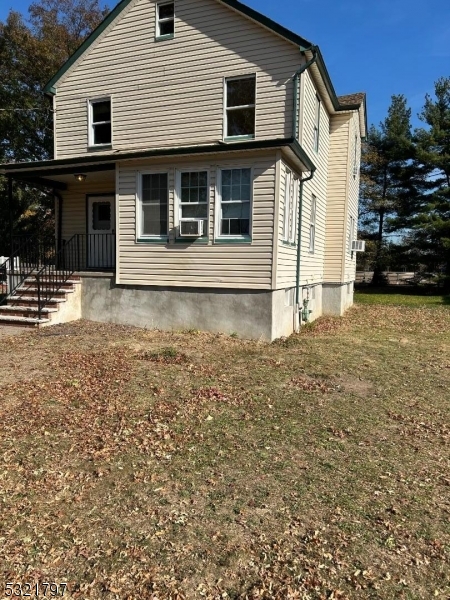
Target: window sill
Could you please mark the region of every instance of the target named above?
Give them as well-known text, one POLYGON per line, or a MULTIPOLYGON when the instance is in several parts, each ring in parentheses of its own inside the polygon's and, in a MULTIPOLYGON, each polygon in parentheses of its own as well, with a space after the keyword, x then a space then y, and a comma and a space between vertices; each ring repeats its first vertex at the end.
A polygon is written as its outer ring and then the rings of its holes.
POLYGON ((175 34, 165 34, 167 35, 156 36, 155 39, 156 42, 160 42, 174 39, 175 38, 175 34))
POLYGON ((113 148, 112 144, 98 144, 96 145, 91 145, 87 147, 87 150, 90 151, 94 151, 109 150, 113 148))
POLYGON ((162 244, 167 245, 169 241, 167 237, 139 237, 141 238, 137 238, 136 243, 141 244, 162 244))
POLYGON ((224 140, 225 143, 230 142, 246 141, 255 139, 255 135, 253 134, 251 135, 235 136, 229 137, 225 137, 224 140))
POLYGON ((182 237, 174 239, 175 243, 175 244, 190 245, 208 245, 209 243, 209 239, 207 238, 184 237, 183 237, 182 237))
POLYGON ((249 236, 241 236, 239 237, 223 237, 215 239, 214 242, 216 244, 251 244, 253 239, 249 236))
POLYGON ((297 245, 296 243, 287 241, 286 240, 282 240, 282 245, 288 247, 296 247, 297 245))

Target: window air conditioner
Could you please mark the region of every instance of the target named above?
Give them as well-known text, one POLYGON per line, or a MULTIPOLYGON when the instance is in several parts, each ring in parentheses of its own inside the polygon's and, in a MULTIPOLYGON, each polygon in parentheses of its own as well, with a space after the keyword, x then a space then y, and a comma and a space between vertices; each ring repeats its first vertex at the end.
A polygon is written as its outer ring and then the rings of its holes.
POLYGON ((199 219, 181 219, 180 222, 180 236, 185 237, 203 237, 203 227, 204 221, 199 219))
POLYGON ((359 240, 354 240, 352 243, 352 251, 355 252, 365 252, 365 241, 359 240))

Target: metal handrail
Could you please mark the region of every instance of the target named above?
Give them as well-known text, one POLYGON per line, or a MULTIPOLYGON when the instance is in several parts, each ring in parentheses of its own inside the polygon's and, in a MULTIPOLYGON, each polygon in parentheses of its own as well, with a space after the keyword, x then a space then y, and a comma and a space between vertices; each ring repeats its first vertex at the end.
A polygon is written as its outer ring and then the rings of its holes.
POLYGON ((48 259, 47 255, 50 251, 54 251, 54 246, 47 246, 33 238, 27 238, 11 255, 2 265, 2 269, 6 275, 7 287, 7 293, 0 301, 0 305, 5 304, 14 293, 35 270, 40 268, 48 259))
POLYGON ((35 278, 37 287, 38 311, 38 319, 41 319, 42 310, 45 306, 66 283, 75 272, 80 270, 80 236, 76 234, 69 239, 55 255, 53 262, 49 262, 42 267, 39 272, 35 274, 35 278))

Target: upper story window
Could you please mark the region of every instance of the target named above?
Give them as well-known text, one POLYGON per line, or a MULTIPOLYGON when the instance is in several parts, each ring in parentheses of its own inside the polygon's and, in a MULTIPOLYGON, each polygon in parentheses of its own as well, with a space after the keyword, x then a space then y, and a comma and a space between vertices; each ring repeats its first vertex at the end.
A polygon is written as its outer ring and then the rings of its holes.
POLYGON ((314 130, 313 141, 313 147, 316 152, 320 151, 319 150, 320 128, 320 122, 321 102, 320 98, 316 95, 315 110, 314 130))
POLYGON ((175 16, 174 14, 174 2, 163 2, 157 4, 157 14, 156 37, 158 39, 171 39, 174 35, 175 16))
POLYGON ((89 146, 95 146, 110 145, 112 142, 112 130, 111 107, 111 98, 103 98, 101 99, 89 101, 89 146))
POLYGON ((138 198, 138 227, 137 238, 158 238, 167 237, 168 233, 168 173, 144 173, 140 175, 140 182, 138 198))
POLYGON ((235 237, 246 237, 250 236, 250 223, 252 191, 252 172, 250 168, 239 168, 237 169, 225 169, 220 172, 219 198, 220 204, 218 212, 218 232, 219 236, 235 237))
POLYGON ((225 138, 255 138, 255 114, 256 92, 256 78, 254 75, 245 77, 233 78, 229 78, 225 80, 225 138))
POLYGON ((309 247, 309 252, 314 254, 315 250, 315 243, 316 221, 317 199, 315 195, 312 195, 311 201, 310 224, 309 247))

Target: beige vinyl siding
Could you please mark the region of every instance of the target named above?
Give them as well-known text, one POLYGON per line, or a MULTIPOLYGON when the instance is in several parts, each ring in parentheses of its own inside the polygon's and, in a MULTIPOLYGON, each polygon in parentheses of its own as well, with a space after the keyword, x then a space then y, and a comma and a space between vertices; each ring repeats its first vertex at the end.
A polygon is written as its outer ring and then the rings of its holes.
POLYGON ((343 281, 343 275, 345 256, 346 207, 349 181, 349 166, 348 162, 349 154, 348 144, 349 140, 349 113, 334 115, 331 120, 328 195, 326 226, 325 281, 334 283, 343 281))
POLYGON ((102 194, 114 196, 115 190, 114 172, 111 173, 107 181, 104 174, 101 181, 95 181, 95 175, 91 174, 87 177, 86 181, 82 183, 77 182, 69 184, 68 189, 62 193, 63 201, 62 224, 62 238, 67 241, 75 234, 86 234, 86 197, 89 195, 97 195, 102 194))
MULTIPOLYGON (((305 285, 322 282, 324 274, 325 237, 325 229, 328 187, 329 133, 330 117, 323 103, 321 102, 319 150, 317 154, 313 149, 316 90, 308 70, 302 76, 301 92, 300 131, 303 147, 317 167, 312 180, 304 184, 303 197, 301 243, 300 284, 305 285), (314 254, 309 252, 311 203, 313 194, 316 196, 316 213, 315 246, 314 254)), ((281 171, 280 192, 279 238, 277 266, 277 288, 289 288, 296 284, 297 247, 283 243, 283 228, 285 192, 284 188, 287 164, 283 162, 281 171)), ((300 178, 301 173, 292 172, 300 178)), ((304 173, 303 178, 310 174, 304 173)))
POLYGON ((348 251, 348 234, 351 215, 355 220, 355 227, 353 239, 357 239, 358 206, 359 202, 359 187, 360 179, 359 174, 360 152, 359 114, 355 112, 350 115, 349 128, 349 140, 348 144, 349 150, 349 164, 348 175, 349 179, 348 192, 348 208, 347 213, 346 236, 344 278, 344 282, 355 281, 356 269, 356 253, 353 253, 353 257, 348 251), (357 173, 354 177, 355 134, 357 137, 357 173))
POLYGON ((329 151, 330 135, 329 137, 330 118, 324 102, 321 102, 320 111, 320 126, 319 149, 317 153, 313 150, 316 97, 317 92, 308 69, 304 74, 304 95, 303 124, 303 146, 317 168, 312 179, 304 184, 303 199, 301 266, 301 285, 322 282, 324 275, 325 231, 328 191, 329 151), (315 250, 313 254, 309 252, 309 239, 311 204, 312 194, 317 197, 316 219, 315 250))
POLYGON ((56 130, 58 158, 87 154, 87 99, 112 95, 113 151, 120 150, 214 143, 223 138, 223 77, 256 73, 257 83, 256 114, 256 139, 289 137, 292 131, 293 75, 303 60, 297 47, 214 0, 176 0, 175 39, 166 41, 155 41, 155 0, 134 0, 129 8, 71 69, 57 86, 56 107, 56 130))
POLYGON ((232 160, 216 159, 176 159, 164 162, 159 161, 126 163, 119 166, 118 179, 119 213, 120 228, 118 278, 121 284, 138 285, 179 286, 255 289, 271 289, 272 275, 273 235, 276 160, 275 153, 256 157, 249 155, 232 160), (214 243, 214 237, 216 171, 221 168, 240 168, 249 167, 253 169, 252 244, 214 243), (209 244, 184 243, 175 242, 174 227, 174 191, 175 170, 208 170, 210 187, 209 228, 209 244), (140 171, 152 171, 152 169, 163 170, 169 174, 169 204, 170 208, 169 229, 171 233, 169 243, 136 243, 136 187, 140 171))

